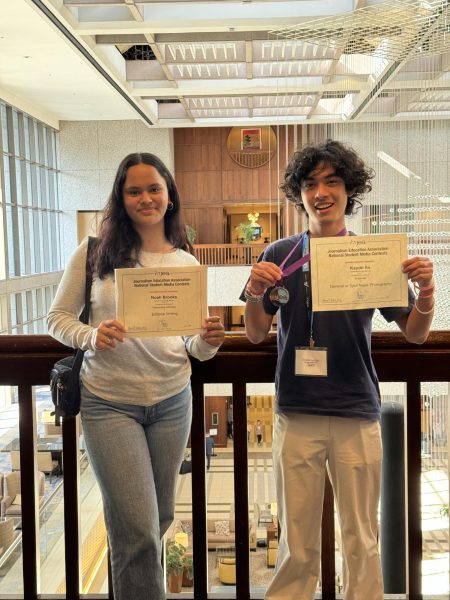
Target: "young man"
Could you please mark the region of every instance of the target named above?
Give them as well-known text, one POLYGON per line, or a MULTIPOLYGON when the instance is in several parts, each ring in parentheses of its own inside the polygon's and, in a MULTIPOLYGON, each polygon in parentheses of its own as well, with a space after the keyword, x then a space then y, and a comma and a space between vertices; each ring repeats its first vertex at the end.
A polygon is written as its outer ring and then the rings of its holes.
MULTIPOLYGON (((337 504, 343 543, 345 600, 383 600, 383 587, 377 539, 377 513, 380 491, 380 477, 382 453, 380 431, 380 396, 378 382, 371 356, 371 323, 374 310, 333 311, 313 313, 311 309, 309 262, 300 267, 294 263, 308 254, 309 238, 349 235, 345 227, 345 216, 353 213, 363 194, 371 190, 370 180, 374 175, 353 150, 336 141, 328 140, 295 153, 286 171, 282 188, 289 200, 307 214, 309 231, 276 242, 268 247, 258 262, 254 264, 244 293, 246 300, 245 319, 247 337, 254 343, 260 343, 269 332, 274 314, 278 313, 278 359, 276 377, 276 410, 273 445, 274 469, 281 531, 276 571, 265 600, 313 600, 317 586, 320 569, 320 535, 325 473, 329 471, 337 504), (315 346, 325 353, 327 372, 320 376, 297 375, 296 361, 303 349, 315 346)), ((433 265, 428 258, 414 257, 403 262, 401 267, 418 289, 418 298, 409 290, 409 306, 404 308, 384 308, 380 310, 386 321, 395 321, 409 342, 423 343, 428 336, 434 307, 433 265)))

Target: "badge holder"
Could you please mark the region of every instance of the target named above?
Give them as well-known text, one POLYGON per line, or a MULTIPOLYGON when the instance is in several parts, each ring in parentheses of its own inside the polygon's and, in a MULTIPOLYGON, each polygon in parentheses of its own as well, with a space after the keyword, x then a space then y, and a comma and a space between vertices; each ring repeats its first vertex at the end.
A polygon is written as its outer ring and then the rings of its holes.
POLYGON ((309 347, 296 347, 295 352, 295 375, 299 376, 322 377, 327 377, 327 347, 315 347, 312 338, 309 347))

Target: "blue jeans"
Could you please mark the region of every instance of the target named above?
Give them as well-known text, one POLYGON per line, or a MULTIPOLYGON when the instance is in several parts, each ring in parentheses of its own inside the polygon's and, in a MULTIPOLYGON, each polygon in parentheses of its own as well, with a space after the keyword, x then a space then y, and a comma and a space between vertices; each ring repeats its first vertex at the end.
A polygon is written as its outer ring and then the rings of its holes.
POLYGON ((113 586, 115 600, 165 600, 164 576, 161 561, 161 539, 173 520, 174 516, 176 482, 189 434, 192 414, 192 398, 190 384, 184 390, 175 396, 148 407, 111 402, 94 396, 83 385, 81 392, 81 414, 86 446, 102 495, 110 549, 113 586))

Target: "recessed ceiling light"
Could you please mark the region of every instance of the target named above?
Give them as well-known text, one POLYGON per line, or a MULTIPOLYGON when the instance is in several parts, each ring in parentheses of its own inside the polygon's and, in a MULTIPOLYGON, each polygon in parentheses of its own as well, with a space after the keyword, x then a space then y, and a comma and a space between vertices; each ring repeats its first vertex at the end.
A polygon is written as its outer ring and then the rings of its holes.
POLYGON ((24 55, 23 58, 27 59, 31 59, 32 57, 29 55, 24 55))

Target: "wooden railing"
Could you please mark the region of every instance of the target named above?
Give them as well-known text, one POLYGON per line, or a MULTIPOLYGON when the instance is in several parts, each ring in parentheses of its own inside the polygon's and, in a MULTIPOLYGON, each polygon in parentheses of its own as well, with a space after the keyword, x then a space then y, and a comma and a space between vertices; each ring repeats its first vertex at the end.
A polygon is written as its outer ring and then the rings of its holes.
POLYGON ((269 244, 196 244, 194 247, 196 257, 202 265, 216 266, 233 265, 250 265, 255 262, 260 254, 269 244))
MULTIPOLYGON (((255 346, 249 343, 242 334, 228 334, 222 348, 213 360, 201 363, 192 359, 194 407, 191 438, 193 503, 193 544, 195 583, 194 600, 206 600, 208 596, 207 561, 206 494, 204 460, 204 435, 205 431, 203 385, 207 383, 229 383, 233 384, 234 438, 234 493, 236 540, 236 596, 238 600, 250 599, 248 487, 246 383, 273 382, 277 356, 275 338, 273 334, 262 344, 255 346)), ((433 332, 424 346, 407 344, 400 333, 374 333, 372 354, 381 381, 406 381, 406 437, 405 441, 406 473, 406 539, 407 599, 414 600, 421 599, 421 570, 422 548, 420 479, 421 473, 421 421, 420 404, 421 382, 448 381, 450 370, 450 332, 433 332)), ((25 600, 38 600, 38 573, 36 556, 39 551, 35 493, 36 481, 36 419, 32 391, 32 385, 47 384, 49 371, 54 361, 71 351, 47 336, 0 336, 0 385, 13 385, 19 388, 19 425, 21 457, 23 578, 25 600)), ((66 599, 80 599, 80 571, 78 519, 78 484, 79 470, 76 419, 65 419, 63 431, 64 475, 64 506, 66 585, 66 599)), ((327 485, 324 507, 322 545, 322 600, 335 600, 334 532, 333 501, 331 487, 327 485)))

